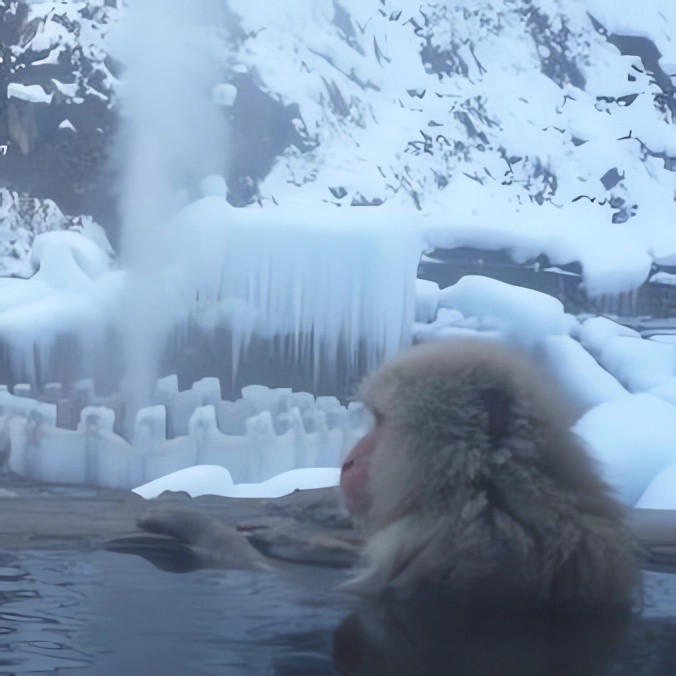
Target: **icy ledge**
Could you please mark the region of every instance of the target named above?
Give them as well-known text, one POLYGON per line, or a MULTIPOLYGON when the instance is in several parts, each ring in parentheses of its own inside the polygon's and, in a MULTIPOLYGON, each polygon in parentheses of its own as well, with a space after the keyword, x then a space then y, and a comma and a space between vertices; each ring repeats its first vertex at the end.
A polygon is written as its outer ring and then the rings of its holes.
POLYGON ((142 409, 137 414, 131 443, 114 433, 115 412, 104 406, 84 406, 77 431, 56 428, 56 406, 0 391, 0 430, 10 451, 10 469, 23 476, 39 482, 88 484, 129 489, 196 465, 220 467, 223 471, 213 479, 218 485, 224 471, 229 479, 222 485, 257 484, 300 468, 322 468, 323 472, 337 471, 349 449, 365 432, 370 424, 370 415, 362 405, 355 402, 345 407, 334 397, 315 397, 308 393, 253 385, 243 388, 243 398, 235 402, 221 401, 217 379, 206 379, 181 392, 167 385, 167 381, 175 383, 175 377, 158 381, 158 394, 166 402, 142 409), (167 429, 173 429, 177 435, 167 439, 167 429))

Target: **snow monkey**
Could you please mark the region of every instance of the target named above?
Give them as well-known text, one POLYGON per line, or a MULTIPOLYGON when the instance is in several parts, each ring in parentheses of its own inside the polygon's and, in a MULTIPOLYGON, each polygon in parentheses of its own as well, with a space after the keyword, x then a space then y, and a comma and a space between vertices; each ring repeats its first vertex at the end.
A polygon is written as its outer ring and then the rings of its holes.
POLYGON ((362 398, 375 417, 375 427, 353 449, 342 468, 341 485, 347 507, 366 532, 366 568, 348 587, 356 591, 378 592, 388 590, 402 597, 431 584, 455 599, 481 604, 524 602, 564 609, 627 603, 636 580, 637 561, 631 539, 623 522, 623 510, 597 475, 590 458, 568 429, 563 401, 526 356, 493 342, 457 340, 428 343, 411 349, 385 365, 362 386, 362 398))
MULTIPOLYGON (((623 511, 597 475, 589 457, 568 429, 562 400, 526 356, 493 342, 459 340, 427 343, 404 352, 367 379, 361 394, 376 419, 373 429, 353 448, 342 468, 341 487, 344 503, 365 539, 363 570, 345 587, 356 592, 403 599, 434 588, 456 602, 510 606, 516 603, 563 610, 625 604, 637 579, 637 563, 631 538, 623 522, 623 511)), ((228 542, 242 535, 232 528, 214 536, 213 526, 195 529, 190 525, 195 520, 173 515, 148 516, 139 523, 148 530, 170 534, 194 547, 206 564, 229 565, 228 542)), ((262 567, 261 555, 246 542, 238 542, 232 567, 240 567, 248 545, 252 549, 251 567, 262 567)), ((316 541, 326 542, 330 524, 316 541)))

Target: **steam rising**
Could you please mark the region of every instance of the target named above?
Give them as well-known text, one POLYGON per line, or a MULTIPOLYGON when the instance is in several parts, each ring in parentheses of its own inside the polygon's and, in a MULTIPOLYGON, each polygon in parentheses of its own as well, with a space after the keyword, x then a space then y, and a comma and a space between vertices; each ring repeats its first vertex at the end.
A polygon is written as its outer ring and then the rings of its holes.
POLYGON ((124 386, 126 390, 128 421, 133 420, 133 412, 148 403, 165 339, 177 311, 167 273, 172 259, 172 238, 167 235, 167 220, 187 203, 190 194, 205 175, 222 172, 225 156, 224 122, 211 98, 211 92, 220 75, 215 55, 215 27, 223 25, 217 3, 210 0, 187 2, 183 0, 136 0, 130 4, 119 40, 119 51, 126 66, 122 87, 123 116, 120 144, 123 168, 121 208, 122 224, 122 261, 129 278, 128 297, 123 305, 122 329, 125 358, 124 386))

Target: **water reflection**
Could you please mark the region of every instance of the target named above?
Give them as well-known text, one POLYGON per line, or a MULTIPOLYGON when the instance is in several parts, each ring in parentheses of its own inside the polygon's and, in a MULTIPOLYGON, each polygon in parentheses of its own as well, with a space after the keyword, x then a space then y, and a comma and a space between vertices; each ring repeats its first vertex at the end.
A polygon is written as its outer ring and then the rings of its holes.
POLYGON ((334 635, 334 663, 338 673, 359 676, 426 674, 456 674, 478 676, 673 676, 676 672, 676 574, 644 573, 645 586, 634 610, 584 614, 554 614, 511 607, 483 609, 440 601, 433 595, 406 604, 387 602, 364 604, 341 622, 334 635))
POLYGON ((56 553, 37 553, 25 552, 19 557, 0 553, 0 673, 16 673, 53 671, 57 669, 83 667, 92 662, 93 654, 82 647, 77 647, 74 638, 83 628, 85 624, 76 616, 81 593, 73 587, 80 576, 76 566, 70 566, 56 553))
POLYGON ((626 627, 626 618, 614 616, 596 617, 554 617, 539 613, 520 613, 514 610, 474 611, 470 608, 461 610, 449 608, 423 613, 400 608, 379 606, 363 610, 348 617, 336 631, 335 658, 339 673, 364 675, 389 674, 393 676, 409 674, 471 674, 477 676, 528 676, 553 675, 598 676, 609 673, 626 627))
POLYGON ((333 629, 350 609, 349 600, 333 590, 342 578, 336 572, 293 565, 276 573, 259 573, 204 570, 181 574, 163 572, 141 558, 105 552, 23 551, 11 556, 3 554, 0 559, 0 673, 42 672, 116 674, 274 674, 333 673, 330 656, 333 629))

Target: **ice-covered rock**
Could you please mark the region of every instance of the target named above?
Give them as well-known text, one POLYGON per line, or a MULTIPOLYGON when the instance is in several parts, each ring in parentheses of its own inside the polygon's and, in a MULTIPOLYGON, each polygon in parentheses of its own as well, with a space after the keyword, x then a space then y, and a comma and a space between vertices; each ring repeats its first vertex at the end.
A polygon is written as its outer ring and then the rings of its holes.
POLYGON ((102 426, 92 425, 80 431, 69 431, 43 424, 33 419, 14 417, 10 423, 10 438, 11 442, 10 469, 33 480, 49 483, 77 483, 119 488, 129 488, 143 478, 140 456, 125 441, 102 426))
POLYGON ((439 285, 435 282, 422 279, 416 279, 416 309, 415 322, 426 323, 432 322, 436 318, 439 301, 440 292, 439 285))
POLYGON ((14 416, 29 417, 49 425, 56 426, 57 412, 57 408, 55 404, 40 402, 30 398, 30 388, 22 396, 20 388, 18 394, 15 386, 15 394, 11 394, 5 390, 0 392, 0 414, 14 416))
MULTIPOLYGON (((305 467, 339 467, 348 451, 369 424, 370 416, 362 405, 351 404, 349 412, 336 397, 325 396, 314 399, 309 393, 294 393, 289 389, 252 388, 246 391, 250 395, 263 393, 274 410, 266 409, 258 412, 250 399, 174 409, 159 405, 143 408, 136 414, 131 445, 113 433, 116 413, 112 408, 88 405, 82 408, 77 432, 56 429, 52 421, 39 414, 40 406, 53 406, 25 397, 18 397, 0 391, 0 404, 4 395, 8 397, 5 410, 0 410, 2 429, 6 429, 12 468, 20 474, 43 481, 82 482, 121 487, 128 487, 195 464, 226 467, 236 482, 257 482, 294 469, 305 467), (186 433, 167 439, 167 430, 176 409, 181 416, 188 416, 186 433), (295 394, 305 407, 291 406, 295 394), (66 446, 70 449, 60 457, 61 449, 66 446), (17 401, 19 409, 10 407, 17 401), (224 432, 219 426, 230 428, 224 432)), ((170 378, 159 381, 155 392, 168 392, 175 399, 175 380, 170 378)), ((88 383, 80 383, 80 388, 86 390, 86 397, 75 397, 74 401, 97 400, 88 383)), ((213 388, 194 387, 186 391, 193 395, 215 393, 213 388)), ((192 403, 200 403, 203 397, 194 396, 192 403)))
POLYGON ((205 406, 209 405, 216 406, 221 400, 221 386, 218 378, 210 377, 206 377, 193 384, 192 388, 197 394, 201 406, 205 406))
POLYGON ((166 439, 167 420, 166 409, 162 404, 149 407, 145 407, 137 412, 134 425, 133 436, 133 444, 140 448, 152 447, 166 439))
MULTIPOLYGON (((98 406, 86 406, 81 410, 80 417, 80 421, 78 425, 78 431, 86 432, 91 430, 113 432, 115 417, 115 412, 109 408, 98 406)), ((139 424, 137 417, 137 425, 139 424)))

